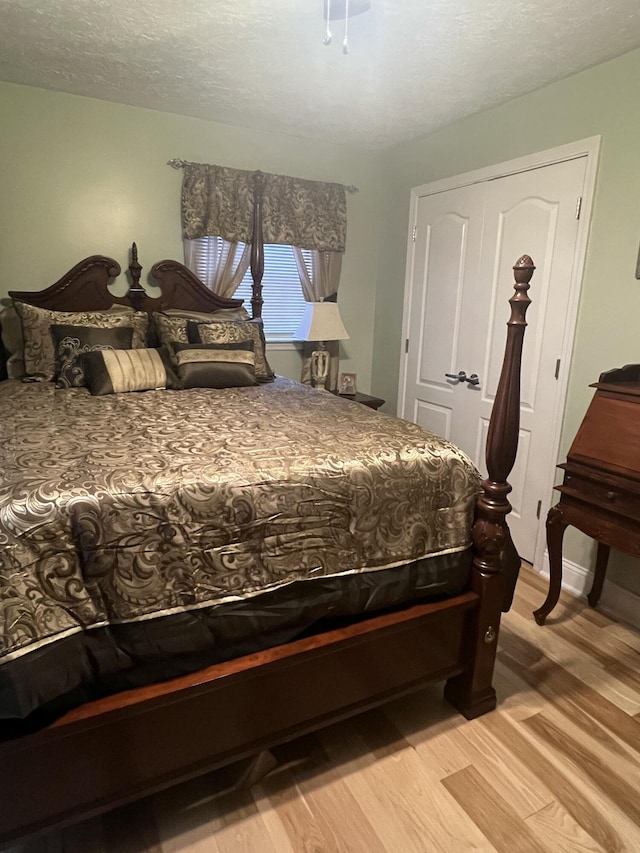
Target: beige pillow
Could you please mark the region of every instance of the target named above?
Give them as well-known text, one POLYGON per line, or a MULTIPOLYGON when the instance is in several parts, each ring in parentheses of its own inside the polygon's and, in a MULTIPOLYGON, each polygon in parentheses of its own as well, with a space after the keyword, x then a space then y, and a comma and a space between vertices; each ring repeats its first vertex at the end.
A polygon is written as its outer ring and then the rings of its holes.
POLYGON ((239 321, 245 321, 250 319, 244 307, 231 309, 222 309, 214 313, 197 312, 180 309, 168 309, 163 312, 153 312, 152 318, 155 331, 160 343, 169 346, 174 342, 188 343, 187 330, 187 322, 192 321, 198 322, 239 321))
POLYGON ((18 379, 25 375, 24 356, 24 344, 22 332, 22 324, 14 305, 10 303, 0 311, 0 318, 2 342, 9 355, 6 366, 8 379, 18 379))
POLYGON ((168 351, 149 348, 139 348, 127 350, 97 350, 81 355, 82 367, 86 384, 92 395, 98 395, 162 389, 179 387, 179 382, 173 371, 168 351))
POLYGON ((24 343, 24 362, 26 375, 35 380, 50 381, 55 378, 57 371, 56 351, 51 330, 51 325, 71 325, 96 328, 133 328, 132 348, 141 348, 146 346, 149 319, 147 313, 130 310, 83 312, 56 311, 34 307, 14 299, 15 309, 21 320, 24 343))
POLYGON ((171 317, 180 317, 197 321, 205 322, 215 320, 238 321, 244 321, 250 319, 249 315, 243 306, 236 308, 226 308, 220 309, 214 312, 204 312, 190 311, 183 309, 167 309, 164 314, 171 317))

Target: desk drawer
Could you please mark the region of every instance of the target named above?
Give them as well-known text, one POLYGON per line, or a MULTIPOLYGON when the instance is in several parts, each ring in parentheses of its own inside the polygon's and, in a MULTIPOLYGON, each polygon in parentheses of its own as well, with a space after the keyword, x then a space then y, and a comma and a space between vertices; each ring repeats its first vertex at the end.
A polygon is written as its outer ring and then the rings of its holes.
POLYGON ((597 506, 607 510, 612 513, 622 515, 628 518, 640 520, 640 494, 622 487, 593 478, 567 471, 562 486, 557 487, 560 492, 589 504, 597 506))

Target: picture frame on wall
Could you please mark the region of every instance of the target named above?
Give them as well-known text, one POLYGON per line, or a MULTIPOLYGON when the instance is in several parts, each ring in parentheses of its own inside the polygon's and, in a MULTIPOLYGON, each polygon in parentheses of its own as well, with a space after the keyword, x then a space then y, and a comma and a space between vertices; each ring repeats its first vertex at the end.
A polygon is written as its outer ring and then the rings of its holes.
POLYGON ((339 380, 339 394, 346 396, 356 396, 356 382, 357 374, 353 373, 340 373, 339 380))

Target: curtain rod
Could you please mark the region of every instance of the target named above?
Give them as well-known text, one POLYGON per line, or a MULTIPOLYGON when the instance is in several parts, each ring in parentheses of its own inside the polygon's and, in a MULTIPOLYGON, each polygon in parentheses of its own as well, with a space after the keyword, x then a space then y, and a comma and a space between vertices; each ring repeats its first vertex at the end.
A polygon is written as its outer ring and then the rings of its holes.
MULTIPOLYGON (((191 164, 190 162, 179 158, 174 158, 166 162, 168 165, 177 170, 191 164)), ((347 185, 342 185, 346 191, 352 194, 359 192, 359 188, 353 185, 345 186, 347 185)))

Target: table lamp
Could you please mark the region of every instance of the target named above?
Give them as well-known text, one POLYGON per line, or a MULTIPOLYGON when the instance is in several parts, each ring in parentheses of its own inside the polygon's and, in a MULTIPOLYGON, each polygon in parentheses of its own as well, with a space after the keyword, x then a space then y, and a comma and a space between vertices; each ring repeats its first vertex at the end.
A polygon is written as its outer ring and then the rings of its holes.
POLYGON ((325 342, 347 340, 349 336, 343 324, 337 302, 310 302, 306 304, 304 313, 294 338, 296 340, 317 342, 318 346, 311 354, 310 366, 312 383, 314 387, 326 390, 327 378, 329 374, 330 353, 326 349, 325 342))

